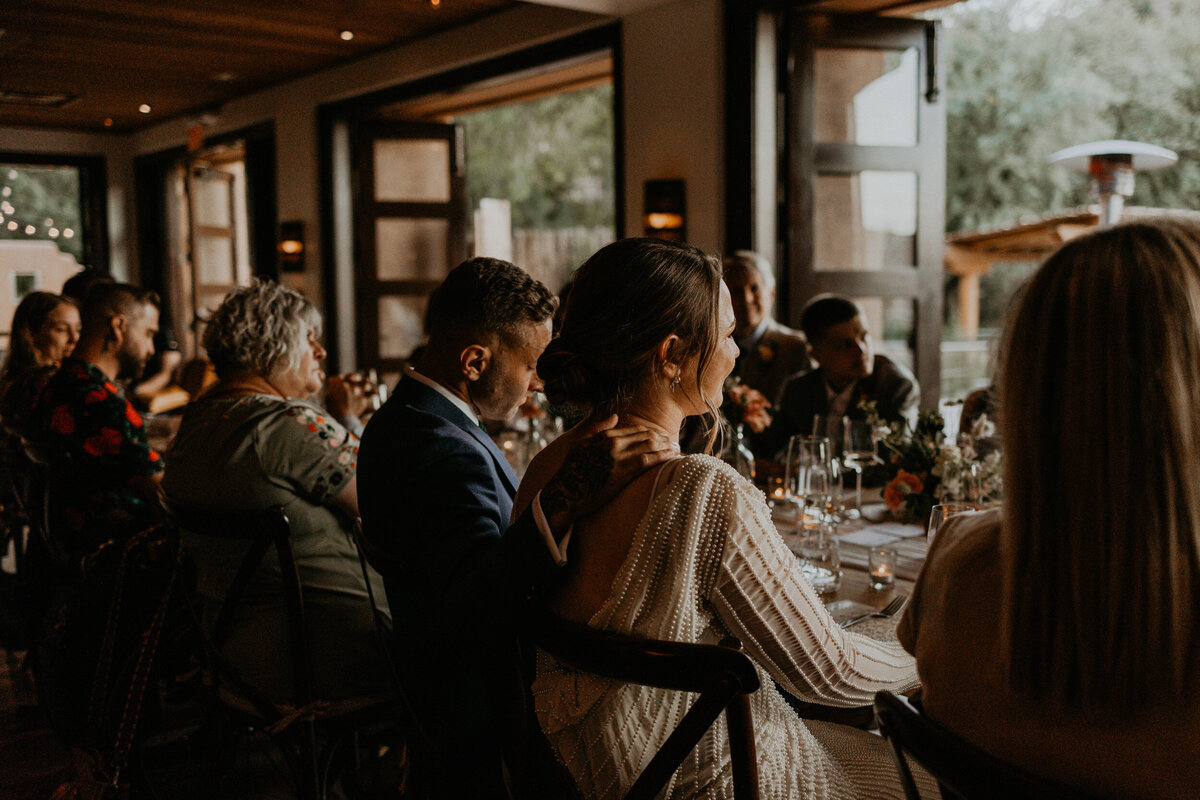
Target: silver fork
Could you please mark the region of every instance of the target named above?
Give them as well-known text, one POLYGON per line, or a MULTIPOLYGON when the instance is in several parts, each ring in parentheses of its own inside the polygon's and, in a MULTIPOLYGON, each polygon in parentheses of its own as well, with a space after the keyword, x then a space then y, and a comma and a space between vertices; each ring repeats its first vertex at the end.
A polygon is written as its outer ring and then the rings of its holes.
POLYGON ((908 596, 903 594, 897 594, 888 604, 881 609, 860 615, 843 622, 839 625, 844 629, 869 618, 887 618, 892 616, 899 612, 904 606, 908 600, 908 596))

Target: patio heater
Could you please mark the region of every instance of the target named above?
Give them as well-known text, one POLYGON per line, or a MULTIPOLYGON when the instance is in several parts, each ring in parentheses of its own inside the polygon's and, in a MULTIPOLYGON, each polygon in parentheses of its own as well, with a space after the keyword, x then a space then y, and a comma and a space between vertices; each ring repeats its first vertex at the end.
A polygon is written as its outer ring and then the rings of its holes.
POLYGON ((1104 140, 1069 147, 1051 155, 1049 162, 1089 176, 1091 190, 1100 202, 1099 226, 1106 226, 1117 222, 1122 214, 1125 198, 1133 194, 1135 171, 1157 170, 1172 165, 1178 161, 1178 154, 1168 149, 1144 143, 1126 140, 1104 140))

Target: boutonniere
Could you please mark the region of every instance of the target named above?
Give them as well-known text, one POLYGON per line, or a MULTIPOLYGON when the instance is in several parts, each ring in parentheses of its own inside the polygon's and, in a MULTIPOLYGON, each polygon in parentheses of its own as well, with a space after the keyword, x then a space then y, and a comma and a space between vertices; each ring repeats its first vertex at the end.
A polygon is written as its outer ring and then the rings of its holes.
POLYGON ((773 360, 775 353, 774 349, 768 344, 760 343, 757 348, 757 354, 760 361, 765 364, 773 360))

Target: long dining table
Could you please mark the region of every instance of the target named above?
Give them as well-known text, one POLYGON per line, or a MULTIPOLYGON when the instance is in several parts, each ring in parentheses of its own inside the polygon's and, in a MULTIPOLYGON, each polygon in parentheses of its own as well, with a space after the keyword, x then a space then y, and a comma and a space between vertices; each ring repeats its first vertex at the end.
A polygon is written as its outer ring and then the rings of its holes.
MULTIPOLYGON (((824 594, 822 598, 834 619, 840 622, 885 607, 899 594, 911 596, 914 582, 924 561, 927 545, 923 527, 884 519, 886 511, 882 504, 864 504, 864 519, 845 519, 836 524, 842 573, 838 590, 824 594), (897 549, 898 559, 895 580, 889 588, 873 589, 867 567, 868 551, 876 545, 897 549)), ((793 703, 803 717, 869 728, 874 726, 872 707, 838 708, 809 703, 793 699, 793 703)), ((883 641, 896 641, 896 631, 903 608, 898 613, 884 618, 869 617, 853 624, 850 630, 883 641)), ((795 536, 796 520, 785 515, 776 516, 776 525, 790 545, 795 536)))

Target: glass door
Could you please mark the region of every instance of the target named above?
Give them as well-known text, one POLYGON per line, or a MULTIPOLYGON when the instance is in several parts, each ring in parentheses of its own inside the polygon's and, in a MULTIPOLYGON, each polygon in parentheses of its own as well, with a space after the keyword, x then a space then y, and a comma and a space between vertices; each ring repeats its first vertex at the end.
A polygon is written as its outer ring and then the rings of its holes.
POLYGON ((461 128, 457 125, 419 122, 374 121, 363 124, 357 154, 359 182, 357 193, 358 243, 355 290, 359 321, 356 350, 359 366, 377 368, 388 385, 394 385, 402 366, 424 338, 424 314, 428 296, 454 266, 466 258, 463 149, 461 128))
POLYGON ((939 348, 942 308, 945 166, 945 110, 937 88, 936 23, 909 19, 813 14, 792 10, 788 38, 786 234, 789 266, 785 296, 793 323, 810 297, 828 291, 855 298, 863 307, 879 351, 913 369, 924 388, 923 405, 936 408, 939 383, 939 348))

